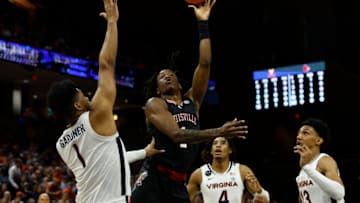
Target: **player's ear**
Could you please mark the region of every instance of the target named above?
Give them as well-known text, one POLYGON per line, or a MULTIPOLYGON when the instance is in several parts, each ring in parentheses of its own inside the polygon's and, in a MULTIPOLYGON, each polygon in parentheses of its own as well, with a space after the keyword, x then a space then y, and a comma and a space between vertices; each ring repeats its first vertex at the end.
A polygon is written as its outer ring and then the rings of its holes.
POLYGON ((81 110, 82 108, 79 102, 75 102, 74 104, 74 108, 77 110, 81 110))
POLYGON ((325 140, 321 137, 317 137, 319 138, 316 138, 316 143, 317 145, 321 145, 324 141, 325 140))

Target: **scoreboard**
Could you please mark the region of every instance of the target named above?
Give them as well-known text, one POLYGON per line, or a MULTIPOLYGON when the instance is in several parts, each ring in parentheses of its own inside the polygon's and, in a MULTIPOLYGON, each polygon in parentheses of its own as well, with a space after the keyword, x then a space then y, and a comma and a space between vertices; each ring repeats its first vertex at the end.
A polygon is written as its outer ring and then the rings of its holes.
POLYGON ((314 104, 322 103, 326 101, 325 88, 325 73, 326 65, 324 61, 319 61, 303 64, 298 64, 286 66, 253 71, 253 79, 255 91, 255 110, 261 110, 292 107, 296 106, 314 104))

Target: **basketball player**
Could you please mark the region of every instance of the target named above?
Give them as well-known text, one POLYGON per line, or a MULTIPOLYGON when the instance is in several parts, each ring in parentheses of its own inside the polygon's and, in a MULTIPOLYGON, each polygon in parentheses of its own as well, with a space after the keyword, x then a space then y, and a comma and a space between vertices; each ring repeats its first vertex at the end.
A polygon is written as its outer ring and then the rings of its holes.
MULTIPOLYGON (((130 170, 129 163, 146 157, 148 152, 156 152, 156 150, 140 150, 127 153, 123 143, 119 136, 116 124, 113 117, 113 108, 116 95, 115 70, 118 42, 118 32, 117 23, 119 14, 118 9, 117 0, 103 0, 105 11, 99 14, 107 21, 107 27, 104 41, 99 56, 98 87, 91 101, 84 94, 74 82, 68 79, 53 83, 48 93, 48 103, 49 107, 53 112, 67 121, 68 125, 55 145, 60 156, 75 176, 77 192, 75 201, 78 203, 127 203, 127 196, 131 195, 130 170)), ((154 145, 153 141, 150 146, 154 145)))
POLYGON ((245 188, 253 197, 253 202, 262 203, 269 203, 270 199, 269 194, 261 185, 257 179, 253 171, 246 165, 235 162, 235 156, 236 154, 234 145, 231 139, 223 137, 216 137, 206 145, 202 152, 202 158, 206 163, 194 171, 191 175, 188 183, 187 188, 191 202, 193 203, 197 194, 201 192, 204 203, 234 202, 239 203, 243 201, 245 188))
POLYGON ((194 161, 198 154, 198 142, 209 140, 216 135, 237 136, 244 136, 247 132, 247 128, 244 124, 245 121, 235 119, 218 128, 200 130, 199 123, 199 110, 207 90, 210 72, 211 58, 211 46, 208 27, 208 21, 210 13, 216 0, 205 0, 204 3, 197 6, 189 5, 193 9, 199 25, 199 62, 193 75, 192 86, 188 91, 181 92, 183 87, 175 73, 170 67, 166 67, 153 75, 150 79, 147 88, 145 110, 146 121, 149 134, 156 138, 156 149, 166 149, 166 152, 152 157, 145 160, 140 170, 140 175, 134 186, 131 199, 131 203, 188 203, 189 200, 185 184, 187 174, 194 161))
POLYGON ((299 203, 317 202, 318 203, 330 203, 334 200, 339 203, 344 203, 345 189, 342 180, 340 177, 339 170, 336 162, 330 155, 321 152, 327 141, 328 141, 329 129, 326 123, 320 119, 310 118, 304 121, 303 121, 297 135, 296 144, 294 148, 294 152, 300 155, 299 166, 300 164, 301 169, 296 179, 299 192, 299 203))

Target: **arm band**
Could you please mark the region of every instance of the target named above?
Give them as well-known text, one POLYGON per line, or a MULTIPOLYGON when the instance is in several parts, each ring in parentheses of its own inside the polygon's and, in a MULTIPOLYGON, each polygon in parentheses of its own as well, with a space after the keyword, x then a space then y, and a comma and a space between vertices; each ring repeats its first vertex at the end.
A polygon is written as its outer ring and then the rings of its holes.
POLYGON ((269 203, 270 201, 270 196, 268 191, 263 188, 262 187, 262 191, 259 193, 254 193, 253 195, 254 197, 258 195, 262 195, 266 197, 269 203))
POLYGON ((340 199, 344 198, 345 194, 345 190, 344 186, 337 182, 328 178, 316 170, 311 168, 311 166, 307 164, 307 165, 304 166, 303 169, 322 189, 332 198, 336 200, 340 200, 340 199))
POLYGON ((126 154, 127 158, 129 163, 132 163, 136 161, 144 159, 146 156, 146 151, 143 149, 139 150, 137 150, 127 151, 126 154))
POLYGON ((209 33, 209 28, 208 21, 206 20, 202 20, 204 21, 198 21, 198 27, 199 37, 200 41, 202 39, 209 38, 210 34, 209 33))

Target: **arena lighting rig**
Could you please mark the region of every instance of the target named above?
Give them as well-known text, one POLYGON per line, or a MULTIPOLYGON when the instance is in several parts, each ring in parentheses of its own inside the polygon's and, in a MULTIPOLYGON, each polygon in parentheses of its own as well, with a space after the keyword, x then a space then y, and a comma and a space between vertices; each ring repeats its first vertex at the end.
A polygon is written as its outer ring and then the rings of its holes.
MULTIPOLYGON (((38 49, 30 46, 8 41, 2 40, 0 38, 0 60, 4 60, 16 63, 58 72, 69 75, 84 78, 96 80, 98 79, 97 71, 98 69, 98 62, 75 57, 66 55, 56 52, 49 51, 45 49, 38 49)), ((116 81, 118 85, 125 86, 130 88, 134 88, 135 84, 135 77, 133 76, 134 70, 129 70, 128 74, 116 74, 116 81)))

